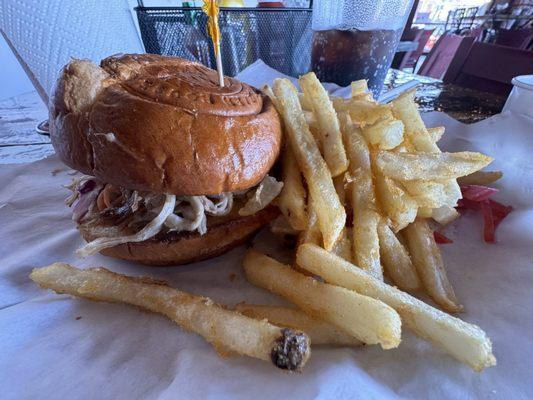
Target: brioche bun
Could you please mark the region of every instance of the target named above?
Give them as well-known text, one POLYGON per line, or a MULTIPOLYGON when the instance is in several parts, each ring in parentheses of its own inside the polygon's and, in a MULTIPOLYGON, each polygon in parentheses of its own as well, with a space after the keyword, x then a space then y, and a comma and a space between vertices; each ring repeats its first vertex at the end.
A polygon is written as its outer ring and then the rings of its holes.
POLYGON ((86 60, 73 60, 63 70, 52 95, 50 105, 50 132, 53 146, 62 161, 70 167, 109 183, 130 189, 179 195, 210 195, 247 189, 259 183, 274 164, 280 150, 281 132, 279 117, 270 100, 252 87, 228 76, 224 78, 224 88, 219 86, 216 72, 200 64, 182 59, 149 54, 109 56, 98 66, 86 60))

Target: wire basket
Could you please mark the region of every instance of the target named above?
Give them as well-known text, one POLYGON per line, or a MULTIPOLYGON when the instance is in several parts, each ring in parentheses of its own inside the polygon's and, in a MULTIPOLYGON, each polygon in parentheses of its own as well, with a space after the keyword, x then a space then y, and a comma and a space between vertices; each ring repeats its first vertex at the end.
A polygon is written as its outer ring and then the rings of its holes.
MULTIPOLYGON (((309 71, 312 35, 311 26, 311 8, 229 8, 220 10, 219 21, 221 35, 223 67, 225 75, 234 76, 258 59, 262 59, 265 63, 279 71, 292 76, 297 76, 309 71)), ((146 7, 140 6, 135 8, 142 38, 146 51, 150 53, 180 57, 199 62, 212 68, 216 68, 213 47, 207 32, 207 17, 200 8, 170 7, 146 7)))

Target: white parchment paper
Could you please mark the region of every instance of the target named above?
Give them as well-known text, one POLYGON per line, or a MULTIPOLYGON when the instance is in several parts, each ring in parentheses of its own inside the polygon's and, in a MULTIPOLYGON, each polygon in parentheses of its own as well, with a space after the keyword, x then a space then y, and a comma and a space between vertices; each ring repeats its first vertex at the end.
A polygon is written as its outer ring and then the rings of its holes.
MULTIPOLYGON (((70 211, 62 202, 68 192, 60 186, 70 181, 68 170, 54 157, 30 164, 0 166, 0 399, 202 399, 207 398, 226 399, 386 399, 404 398, 459 399, 525 399, 532 398, 533 336, 533 171, 531 166, 533 146, 533 120, 509 114, 499 115, 473 125, 463 125, 440 113, 424 115, 430 126, 441 125, 448 127, 440 147, 451 150, 479 150, 497 158, 490 169, 502 169, 506 176, 495 185, 502 190, 495 198, 516 208, 497 230, 498 244, 489 246, 481 241, 481 215, 467 214, 447 228, 446 233, 455 243, 442 247, 450 278, 467 311, 460 317, 481 326, 492 337, 498 365, 478 374, 404 330, 400 348, 386 352, 374 346, 359 349, 339 348, 314 348, 312 357, 302 374, 287 374, 267 363, 243 357, 222 359, 197 335, 184 332, 162 316, 145 313, 125 305, 89 302, 58 295, 40 289, 27 278, 32 268, 58 261, 70 262, 82 267, 103 265, 115 271, 135 275, 148 275, 169 281, 174 287, 211 297, 216 301, 232 304, 243 300, 260 303, 283 303, 280 299, 245 282, 240 264, 245 248, 241 247, 219 258, 192 265, 173 268, 149 268, 100 256, 79 260, 72 253, 83 242, 70 219, 70 211)), ((263 232, 253 242, 264 249, 270 234, 263 232)))

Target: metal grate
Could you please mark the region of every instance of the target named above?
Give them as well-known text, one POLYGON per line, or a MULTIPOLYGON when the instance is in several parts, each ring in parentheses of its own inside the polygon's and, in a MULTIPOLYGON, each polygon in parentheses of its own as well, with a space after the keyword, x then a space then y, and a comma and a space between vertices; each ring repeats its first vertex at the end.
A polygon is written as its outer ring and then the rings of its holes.
MULTIPOLYGON (((311 8, 292 9, 278 8, 233 8, 229 9, 221 9, 219 19, 222 41, 222 56, 225 75, 233 76, 258 59, 262 59, 266 64, 288 75, 297 76, 309 71, 312 35, 311 26, 311 8)), ((207 33, 207 16, 198 8, 170 7, 140 7, 135 8, 144 45, 147 52, 164 55, 177 56, 202 63, 212 68, 216 68, 212 45, 207 33)))

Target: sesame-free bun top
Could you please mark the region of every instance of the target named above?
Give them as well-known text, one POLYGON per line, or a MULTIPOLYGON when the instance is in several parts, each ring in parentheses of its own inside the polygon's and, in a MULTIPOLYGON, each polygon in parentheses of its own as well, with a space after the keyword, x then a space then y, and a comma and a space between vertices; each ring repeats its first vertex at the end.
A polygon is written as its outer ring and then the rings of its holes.
POLYGON ((200 64, 178 58, 147 54, 131 54, 107 57, 98 66, 86 60, 73 60, 63 69, 50 102, 50 132, 53 145, 60 158, 69 166, 106 182, 132 189, 180 195, 205 195, 246 189, 255 185, 267 174, 278 156, 281 138, 280 119, 270 100, 252 87, 230 77, 224 77, 224 87, 219 86, 217 72, 200 64))

